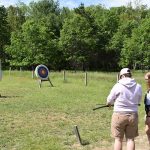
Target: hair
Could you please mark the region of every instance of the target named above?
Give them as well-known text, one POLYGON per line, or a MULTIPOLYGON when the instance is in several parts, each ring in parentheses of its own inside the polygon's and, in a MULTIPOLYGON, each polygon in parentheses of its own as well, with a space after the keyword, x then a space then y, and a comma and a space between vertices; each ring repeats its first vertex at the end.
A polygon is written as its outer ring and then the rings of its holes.
POLYGON ((132 74, 130 73, 126 73, 128 74, 124 74, 120 76, 120 80, 122 77, 123 76, 131 78, 132 76, 132 74))
POLYGON ((146 79, 144 80, 149 80, 150 78, 150 72, 146 73, 144 77, 146 79))
POLYGON ((149 72, 147 73, 146 73, 144 77, 146 82, 148 92, 150 89, 150 72, 149 72))
POLYGON ((148 76, 148 81, 150 78, 150 73, 148 76))

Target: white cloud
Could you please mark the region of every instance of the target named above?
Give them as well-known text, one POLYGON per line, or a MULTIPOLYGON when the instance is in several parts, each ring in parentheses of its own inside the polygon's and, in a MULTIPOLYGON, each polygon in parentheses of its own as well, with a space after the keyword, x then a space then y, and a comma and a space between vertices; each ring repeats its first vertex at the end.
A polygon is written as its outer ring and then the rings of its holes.
POLYGON ((59 0, 60 4, 60 6, 65 6, 70 8, 74 8, 77 7, 82 3, 86 6, 88 6, 93 5, 104 4, 103 1, 104 0, 59 0))
POLYGON ((124 6, 122 5, 126 6, 131 2, 133 7, 134 6, 135 6, 136 3, 140 4, 141 6, 141 4, 146 5, 150 7, 150 2, 149 2, 150 0, 59 0, 61 6, 65 6, 71 8, 77 7, 82 3, 84 3, 85 6, 94 5, 102 4, 103 5, 107 7, 107 8, 111 7, 115 7, 124 6))
POLYGON ((0 1, 0 5, 2 5, 6 6, 6 7, 10 5, 13 5, 17 2, 14 0, 4 0, 6 1, 2 0, 0 1))
POLYGON ((80 5, 76 2, 72 0, 60 0, 59 3, 60 3, 60 7, 68 7, 72 9, 73 8, 79 7, 77 6, 80 5))
MULTIPOLYGON (((149 2, 150 0, 59 0, 60 6, 61 7, 65 6, 64 7, 74 8, 78 7, 81 3, 83 3, 86 5, 84 6, 95 5, 101 4, 107 7, 107 8, 111 7, 115 7, 116 5, 116 7, 124 5, 127 6, 128 3, 131 2, 133 3, 131 4, 135 4, 135 2, 139 2, 137 3, 147 5, 150 7, 150 2, 149 2)), ((32 0, 0 0, 0 5, 3 5, 7 7, 7 6, 12 5, 16 5, 18 2, 19 1, 26 3, 24 4, 28 4, 32 1, 34 1, 32 0)), ((33 0, 35 1, 37 1, 37 0, 33 0)))
POLYGON ((32 1, 38 1, 36 0, 0 0, 0 5, 5 5, 3 6, 7 7, 11 5, 16 5, 20 2, 22 2, 26 4, 28 4, 32 1))
POLYGON ((127 6, 131 1, 131 3, 133 7, 138 4, 139 5, 145 5, 150 6, 149 0, 106 0, 107 2, 106 1, 106 6, 109 7, 122 6, 122 5, 127 6))

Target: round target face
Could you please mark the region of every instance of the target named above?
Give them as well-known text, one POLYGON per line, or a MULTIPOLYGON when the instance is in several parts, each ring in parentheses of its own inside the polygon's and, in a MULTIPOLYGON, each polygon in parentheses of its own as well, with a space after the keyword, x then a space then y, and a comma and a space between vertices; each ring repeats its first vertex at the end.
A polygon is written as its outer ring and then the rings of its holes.
POLYGON ((49 73, 49 72, 48 68, 44 65, 38 65, 35 70, 35 75, 39 78, 44 80, 48 79, 49 73))

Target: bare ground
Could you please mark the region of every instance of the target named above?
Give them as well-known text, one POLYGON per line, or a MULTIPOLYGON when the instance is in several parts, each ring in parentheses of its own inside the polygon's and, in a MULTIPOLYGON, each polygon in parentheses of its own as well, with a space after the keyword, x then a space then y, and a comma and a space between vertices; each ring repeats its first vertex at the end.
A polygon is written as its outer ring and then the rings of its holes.
MULTIPOLYGON (((146 134, 142 133, 140 133, 140 134, 135 140, 135 150, 150 150, 150 146, 149 146, 146 134)), ((70 149, 75 150, 113 150, 113 143, 111 143, 108 147, 104 146, 106 147, 102 147, 100 143, 100 146, 93 147, 92 145, 87 146, 89 147, 81 146, 80 144, 76 144, 70 149)), ((126 150, 126 143, 124 140, 123 145, 123 150, 126 150)))
MULTIPOLYGON (((143 134, 143 135, 138 136, 135 140, 135 150, 150 150, 149 144, 148 143, 147 136, 143 134)), ((112 146, 108 148, 109 147, 105 148, 99 148, 97 147, 92 150, 113 150, 113 143, 112 146)), ((126 143, 124 140, 123 146, 123 150, 126 150, 126 143)))

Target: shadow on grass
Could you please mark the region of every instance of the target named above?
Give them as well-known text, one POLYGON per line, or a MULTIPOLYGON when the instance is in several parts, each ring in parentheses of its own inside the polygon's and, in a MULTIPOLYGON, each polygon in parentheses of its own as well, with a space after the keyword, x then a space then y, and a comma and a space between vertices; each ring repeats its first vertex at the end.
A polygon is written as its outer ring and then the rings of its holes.
POLYGON ((86 140, 82 140, 81 145, 84 146, 91 144, 90 143, 90 142, 86 140))
POLYGON ((0 95, 0 99, 3 98, 1 99, 5 98, 3 99, 8 98, 19 98, 23 96, 4 96, 0 95))

